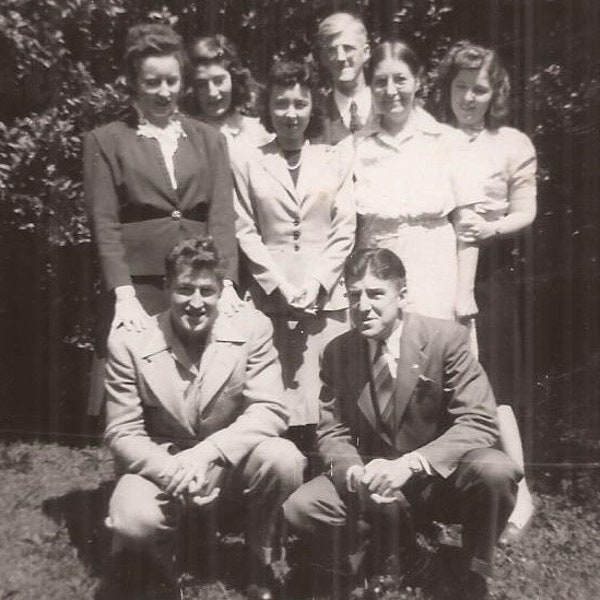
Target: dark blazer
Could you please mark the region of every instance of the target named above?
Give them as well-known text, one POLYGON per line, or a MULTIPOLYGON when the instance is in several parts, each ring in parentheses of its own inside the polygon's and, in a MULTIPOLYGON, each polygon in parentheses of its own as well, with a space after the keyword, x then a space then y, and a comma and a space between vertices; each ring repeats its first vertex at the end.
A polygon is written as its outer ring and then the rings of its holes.
POLYGON ((453 473, 463 455, 470 450, 494 446, 498 435, 494 397, 485 372, 469 350, 469 334, 467 329, 453 322, 414 314, 405 314, 401 342, 393 410, 386 424, 390 434, 386 433, 378 423, 369 388, 369 357, 367 340, 353 329, 331 341, 324 351, 321 373, 323 384, 321 395, 321 414, 317 433, 319 451, 340 494, 346 493, 345 474, 350 465, 365 463, 376 457, 392 459, 417 449, 438 474, 445 478, 453 473))
POLYGON ((181 138, 174 159, 178 190, 173 190, 158 141, 138 135, 134 118, 110 123, 87 134, 84 143, 84 181, 86 201, 99 254, 104 278, 108 289, 131 283, 131 276, 164 275, 164 258, 178 241, 201 234, 212 234, 220 255, 228 264, 227 276, 235 281, 237 277, 237 251, 232 182, 225 140, 216 130, 197 121, 182 116, 181 123, 186 136, 181 138))

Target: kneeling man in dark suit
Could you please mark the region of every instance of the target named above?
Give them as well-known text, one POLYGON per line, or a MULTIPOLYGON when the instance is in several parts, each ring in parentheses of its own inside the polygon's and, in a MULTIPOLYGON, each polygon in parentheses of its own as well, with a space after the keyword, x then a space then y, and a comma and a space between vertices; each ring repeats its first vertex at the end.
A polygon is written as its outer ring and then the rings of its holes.
MULTIPOLYGON (((522 474, 506 455, 494 448, 498 436, 494 395, 482 368, 469 350, 469 332, 457 323, 403 312, 406 294, 405 270, 399 258, 387 249, 368 249, 355 252, 348 260, 345 270, 353 329, 329 342, 322 361, 321 415, 317 433, 318 451, 326 467, 325 473, 300 487, 283 506, 287 519, 299 532, 314 535, 339 532, 337 539, 351 540, 345 549, 357 560, 369 537, 373 546, 380 545, 380 568, 390 568, 388 575, 398 575, 398 548, 404 546, 414 558, 417 548, 412 527, 418 520, 461 522, 465 572, 461 573, 462 598, 484 598, 487 593, 486 579, 492 568, 495 544, 513 508, 517 483, 522 474)), ((409 560, 404 569, 418 568, 409 560)))
MULTIPOLYGON (((109 339, 109 356, 106 373, 106 440, 113 454, 119 478, 110 502, 107 524, 113 531, 113 554, 126 547, 143 552, 156 578, 145 594, 137 590, 126 597, 145 598, 180 598, 175 569, 176 535, 187 511, 206 509, 234 491, 243 496, 247 514, 246 542, 258 573, 278 557, 274 555, 278 518, 283 502, 301 484, 305 459, 291 442, 278 437, 287 427, 288 414, 283 402, 284 394, 280 365, 273 341, 270 320, 248 306, 231 315, 218 313, 224 272, 210 237, 182 241, 171 252, 166 262, 167 291, 170 307, 142 331, 112 330, 109 339)), ((253 584, 248 597, 269 598, 268 590, 253 584)))

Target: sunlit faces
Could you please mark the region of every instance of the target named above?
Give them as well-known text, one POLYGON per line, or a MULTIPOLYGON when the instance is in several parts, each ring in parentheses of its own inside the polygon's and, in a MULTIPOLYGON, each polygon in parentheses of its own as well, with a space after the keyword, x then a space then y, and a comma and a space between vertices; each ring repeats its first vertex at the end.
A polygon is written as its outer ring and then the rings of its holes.
POLYGON ((196 99, 204 116, 208 119, 217 120, 225 118, 230 112, 231 108, 232 92, 232 81, 230 73, 219 62, 206 65, 199 65, 195 68, 194 79, 194 88, 196 99))
POLYGON ((299 147, 303 141, 305 132, 309 123, 312 109, 312 99, 310 89, 299 84, 291 86, 274 86, 271 92, 269 100, 269 109, 271 120, 279 141, 289 148, 299 147))
POLYGON ((493 93, 486 69, 462 69, 453 80, 451 86, 451 107, 456 120, 459 127, 476 128, 484 126, 486 114, 492 99, 493 93))
POLYGON ((182 86, 182 80, 181 65, 175 55, 166 55, 162 56, 149 56, 140 61, 136 80, 134 84, 136 96, 136 103, 139 109, 147 120, 159 126, 166 124, 171 116, 177 109, 178 99, 182 86))
POLYGON ((394 329, 402 317, 402 311, 406 304, 406 288, 403 282, 393 279, 385 280, 378 277, 369 270, 361 279, 348 283, 348 294, 350 306, 350 315, 354 326, 364 337, 380 340, 386 339, 394 329))
POLYGON ((331 37, 321 51, 321 61, 329 73, 336 87, 351 87, 363 76, 363 69, 369 58, 370 54, 366 38, 359 25, 355 25, 331 37))
POLYGON ((175 330, 183 339, 201 338, 207 335, 218 314, 218 303, 222 290, 222 285, 212 270, 206 269, 195 270, 189 267, 185 267, 179 271, 169 285, 168 290, 172 323, 175 330))
POLYGON ((405 122, 413 109, 415 96, 419 86, 418 79, 406 62, 398 59, 389 58, 380 62, 374 69, 371 86, 376 109, 382 116, 385 125, 389 123, 401 124, 405 122))

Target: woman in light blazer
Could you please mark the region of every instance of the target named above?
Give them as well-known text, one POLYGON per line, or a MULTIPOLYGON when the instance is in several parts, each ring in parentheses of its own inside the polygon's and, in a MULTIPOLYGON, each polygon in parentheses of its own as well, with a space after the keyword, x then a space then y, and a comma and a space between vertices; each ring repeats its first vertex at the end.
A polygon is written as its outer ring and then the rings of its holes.
POLYGON ((251 276, 249 291, 255 306, 270 317, 274 325, 275 341, 282 362, 287 401, 291 414, 292 438, 302 446, 310 439, 310 427, 318 423, 319 356, 324 344, 347 328, 347 300, 341 275, 343 265, 353 246, 355 233, 355 212, 352 198, 350 161, 341 159, 342 151, 323 145, 311 144, 307 138, 316 135, 319 119, 313 110, 314 86, 313 74, 307 65, 288 61, 279 61, 273 66, 265 92, 265 112, 263 120, 267 130, 277 133, 274 140, 256 149, 238 148, 232 152, 238 241, 251 276))

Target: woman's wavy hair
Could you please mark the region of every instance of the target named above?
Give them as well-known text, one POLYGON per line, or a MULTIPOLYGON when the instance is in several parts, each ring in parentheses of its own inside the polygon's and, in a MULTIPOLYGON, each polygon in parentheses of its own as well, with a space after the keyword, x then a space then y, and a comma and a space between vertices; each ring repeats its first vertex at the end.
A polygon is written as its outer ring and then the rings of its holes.
POLYGON ((322 132, 322 111, 319 100, 319 91, 316 71, 310 62, 303 62, 281 58, 276 58, 270 70, 266 86, 262 91, 260 101, 260 120, 268 132, 275 132, 269 110, 269 100, 274 87, 292 87, 297 84, 309 90, 311 94, 312 108, 310 119, 305 134, 308 139, 317 138, 322 132))
MULTIPOLYGON (((232 94, 230 111, 241 110, 249 108, 257 91, 258 86, 249 69, 244 67, 240 58, 236 46, 222 34, 211 36, 198 37, 190 44, 188 52, 192 68, 201 65, 205 66, 217 64, 229 72, 232 82, 232 94)), ((201 114, 202 109, 194 98, 193 104, 194 112, 201 114)))
POLYGON ((440 121, 455 125, 456 121, 451 105, 451 84, 462 69, 485 69, 492 89, 492 96, 489 107, 485 116, 485 127, 494 131, 507 122, 510 110, 509 102, 510 90, 510 83, 508 74, 495 50, 486 48, 475 44, 467 40, 462 40, 453 45, 439 64, 435 81, 434 102, 434 112, 440 121))
POLYGON ((128 88, 132 91, 135 89, 135 82, 139 74, 139 70, 142 60, 152 56, 174 56, 180 64, 183 84, 187 74, 187 60, 182 39, 170 26, 160 23, 146 23, 133 26, 128 30, 125 42, 124 65, 124 72, 128 88))

